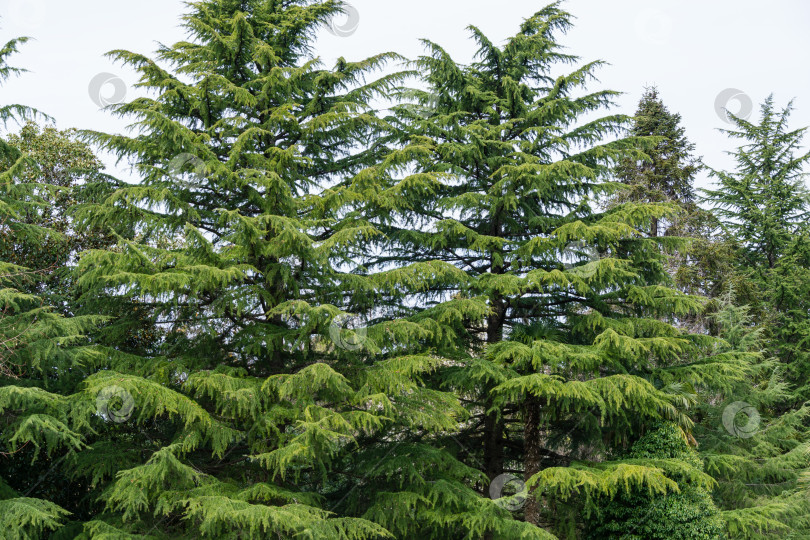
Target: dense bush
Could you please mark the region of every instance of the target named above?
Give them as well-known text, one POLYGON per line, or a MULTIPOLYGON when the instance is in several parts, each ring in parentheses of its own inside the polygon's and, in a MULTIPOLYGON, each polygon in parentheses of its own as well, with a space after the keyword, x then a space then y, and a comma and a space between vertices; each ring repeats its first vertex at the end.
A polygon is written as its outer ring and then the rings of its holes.
MULTIPOLYGON (((591 525, 589 535, 593 539, 654 540, 676 539, 681 540, 719 540, 725 538, 724 524, 719 511, 712 500, 710 493, 702 487, 688 484, 683 477, 672 476, 678 483, 678 491, 664 495, 652 496, 642 490, 637 490, 631 493, 620 493, 612 500, 606 502, 597 512, 598 517, 591 525)), ((633 446, 629 454, 631 459, 676 459, 702 470, 703 465, 696 451, 688 445, 686 436, 677 425, 665 424, 655 428, 640 438, 633 446)))

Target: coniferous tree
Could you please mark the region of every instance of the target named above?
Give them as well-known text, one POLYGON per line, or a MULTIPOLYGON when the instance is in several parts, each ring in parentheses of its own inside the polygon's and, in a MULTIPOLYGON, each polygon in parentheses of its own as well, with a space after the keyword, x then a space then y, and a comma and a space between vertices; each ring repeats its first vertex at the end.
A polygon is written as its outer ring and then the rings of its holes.
POLYGON ((191 40, 160 49, 157 60, 120 50, 112 54, 141 72, 140 85, 154 94, 114 108, 116 113, 136 119, 134 136, 87 133, 98 144, 134 162, 142 183, 121 187, 101 202, 83 204, 77 214, 83 226, 118 233, 118 246, 87 252, 81 257, 78 282, 83 310, 116 316, 95 337, 97 355, 85 360, 86 376, 73 394, 52 397, 55 403, 71 402, 71 428, 84 436, 60 464, 92 504, 71 509, 78 520, 62 533, 82 537, 142 535, 178 538, 294 537, 359 539, 393 537, 402 529, 441 539, 464 530, 473 536, 487 530, 542 538, 469 487, 481 475, 430 442, 433 433, 453 430, 464 410, 453 395, 423 386, 419 380, 443 363, 436 351, 453 336, 451 325, 428 317, 399 318, 385 313, 362 329, 343 328, 342 316, 405 283, 430 285, 455 268, 421 264, 365 277, 341 270, 375 229, 341 209, 346 199, 328 186, 375 163, 381 149, 371 143, 379 123, 367 104, 400 80, 397 74, 367 83, 364 77, 396 55, 380 55, 356 64, 340 59, 334 69, 324 69, 308 50, 314 32, 342 9, 338 2, 212 0, 194 3, 184 21, 191 40), (364 484, 363 475, 381 469, 422 511, 401 513, 394 524, 372 507, 391 493, 364 484), (392 469, 379 462, 388 455, 397 455, 392 469), (146 321, 148 337, 133 331, 146 321), (123 223, 133 236, 119 233, 123 223))
MULTIPOLYGON (((619 494, 611 500, 602 500, 596 513, 598 517, 588 532, 590 538, 599 539, 609 538, 662 540, 667 539, 694 540, 712 538, 723 538, 724 524, 719 512, 707 490, 700 486, 682 484, 677 492, 661 497, 651 497, 642 489, 619 494)), ((635 442, 628 455, 630 459, 675 459, 689 463, 695 468, 702 470, 704 465, 694 448, 690 446, 688 438, 678 426, 671 424, 663 424, 646 434, 635 442)))
MULTIPOLYGON (((701 160, 693 155, 695 147, 686 137, 680 114, 670 112, 660 98, 656 87, 646 89, 640 101, 628 135, 636 137, 656 137, 655 143, 645 149, 645 155, 640 159, 623 159, 616 168, 617 177, 628 187, 615 196, 614 203, 630 201, 675 203, 684 210, 687 216, 697 211, 695 203, 694 178, 701 166, 701 160)), ((649 233, 653 237, 666 234, 669 227, 661 228, 657 218, 652 218, 649 233)), ((679 221, 683 221, 685 216, 681 215, 679 221)))
MULTIPOLYGON (((69 385, 70 371, 91 353, 81 345, 86 341, 83 336, 99 319, 92 317, 63 317, 37 293, 47 281, 42 268, 26 266, 30 259, 18 257, 20 246, 45 245, 58 250, 66 241, 59 232, 28 219, 47 211, 47 195, 52 194, 55 187, 27 174, 37 163, 28 153, 16 148, 0 136, 0 273, 0 526, 6 539, 41 538, 49 531, 59 528, 69 513, 55 502, 59 488, 50 483, 42 484, 42 468, 30 465, 32 460, 50 464, 55 453, 82 448, 81 435, 72 428, 70 405, 55 392, 69 385)), ((27 39, 21 38, 6 43, 0 50, 0 85, 11 76, 25 71, 7 65, 7 58, 27 39)), ((25 106, 2 104, 0 108, 0 119, 5 127, 7 123, 37 116, 38 112, 25 106)))
MULTIPOLYGON (((681 115, 669 111, 661 99, 657 87, 646 88, 627 135, 654 138, 654 144, 644 149, 642 159, 623 159, 614 170, 616 175, 625 187, 609 198, 610 206, 630 201, 673 204, 679 209, 678 214, 662 222, 653 218, 649 231, 650 236, 666 235, 687 238, 689 242, 677 250, 668 254, 667 267, 676 287, 686 293, 702 295, 714 299, 722 294, 733 275, 731 271, 732 249, 729 240, 714 234, 718 227, 717 217, 699 206, 694 186, 695 176, 702 167, 701 159, 694 155, 695 145, 689 141, 681 124, 681 115)), ((681 318, 680 324, 700 330, 701 317, 681 318)), ((705 306, 710 312, 714 307, 714 301, 705 306)), ((738 289, 742 286, 735 282, 738 289)))
POLYGON ((738 166, 734 172, 711 171, 718 182, 717 189, 705 190, 707 200, 712 204, 725 232, 738 244, 738 271, 751 286, 750 293, 740 299, 750 306, 758 321, 767 327, 768 350, 787 366, 788 379, 794 384, 797 405, 810 398, 810 358, 803 347, 810 333, 807 296, 810 273, 807 220, 810 213, 810 201, 804 181, 806 174, 804 170, 810 154, 798 152, 806 129, 789 130, 788 123, 792 109, 792 103, 780 111, 776 109, 772 95, 761 105, 761 116, 758 125, 730 114, 736 129, 724 130, 731 138, 740 140, 744 143, 732 153, 738 166))
POLYGON ((804 180, 806 174, 803 170, 810 157, 810 152, 797 156, 806 128, 790 131, 788 123, 793 108, 792 103, 780 111, 775 108, 773 97, 769 96, 762 105, 760 122, 755 124, 734 115, 728 115, 737 129, 723 130, 730 138, 742 140, 743 145, 731 153, 737 164, 736 171, 730 172, 713 170, 712 174, 718 183, 717 189, 706 190, 706 197, 715 207, 715 212, 722 220, 724 227, 741 245, 747 266, 774 268, 781 257, 786 254, 791 239, 804 233, 808 215, 808 195, 804 180))
POLYGON ((764 328, 756 325, 748 307, 734 305, 735 297, 730 290, 721 298, 718 311, 711 316, 718 335, 723 341, 719 346, 719 354, 732 352, 743 355, 749 367, 749 376, 716 393, 707 395, 698 408, 694 435, 707 472, 718 482, 714 492, 729 538, 757 539, 778 537, 800 537, 808 532, 807 512, 810 502, 803 477, 808 465, 808 437, 804 425, 810 411, 805 407, 785 412, 785 404, 790 402, 791 394, 777 360, 768 356, 764 346, 764 328))
POLYGON ((674 215, 673 205, 630 202, 599 213, 596 199, 617 189, 606 177, 618 161, 642 158, 637 149, 655 141, 636 138, 607 141, 610 135, 624 132, 628 118, 615 114, 580 123, 582 116, 610 106, 613 91, 583 92, 600 62, 588 63, 566 75, 552 76, 558 66, 578 60, 561 52, 555 36, 570 27, 570 16, 554 3, 523 22, 519 33, 498 48, 475 27, 470 29, 479 48, 474 64, 458 65, 440 45, 426 41, 429 53, 415 63, 430 88, 401 92, 417 100, 395 108, 400 147, 369 175, 358 175, 348 188, 385 235, 379 246, 382 256, 369 259, 365 267, 381 269, 415 261, 448 261, 464 272, 458 281, 402 291, 390 302, 464 322, 466 334, 453 363, 446 364, 433 382, 440 388, 452 388, 467 404, 471 417, 447 443, 468 464, 480 468, 492 482, 505 473, 520 474, 533 489, 520 518, 566 536, 576 535, 583 513, 593 509, 594 501, 622 490, 641 488, 660 495, 678 487, 668 474, 682 474, 693 484, 712 483, 702 471, 680 460, 616 461, 617 451, 660 419, 675 421, 688 431, 692 424, 685 413, 694 383, 715 384, 743 375, 738 358, 704 359, 706 336, 686 334, 658 319, 699 310, 700 300, 660 285, 666 276, 661 247, 678 245, 679 239, 644 235, 652 220, 674 215))
MULTIPOLYGON (((47 345, 37 362, 24 362, 16 367, 12 384, 19 387, 44 387, 54 393, 67 394, 75 392, 78 384, 87 373, 76 359, 88 357, 88 348, 71 349, 66 347, 70 342, 54 333, 43 332, 49 323, 55 328, 81 321, 88 317, 64 320, 54 314, 70 317, 85 311, 76 297, 72 272, 79 252, 90 247, 109 245, 111 236, 98 230, 78 231, 70 214, 77 202, 109 193, 111 180, 100 172, 100 163, 87 146, 75 139, 74 131, 58 131, 54 128, 41 129, 30 121, 19 133, 8 136, 7 141, 23 159, 9 180, 21 189, 15 193, 17 210, 10 221, 7 233, 0 237, 0 257, 4 262, 26 269, 17 273, 13 285, 43 308, 31 322, 38 321, 47 324, 32 326, 29 336, 39 336, 43 340, 36 346, 47 345), (25 228, 38 234, 25 233, 25 228)), ((25 444, 6 456, 0 474, 20 491, 32 491, 36 496, 61 505, 73 505, 73 509, 86 504, 87 498, 77 506, 75 493, 84 490, 57 466, 59 458, 39 457, 35 445, 25 444), (42 475, 43 467, 50 471, 46 482, 42 475)), ((13 154, 0 165, 1 171, 14 165, 13 154)), ((22 343, 22 335, 11 340, 22 343)))
MULTIPOLYGON (((84 131, 86 138, 133 164, 141 180, 132 186, 105 176, 88 145, 68 133, 30 124, 0 140, 0 536, 12 538, 274 538, 347 539, 801 538, 810 535, 807 486, 810 311, 810 242, 803 168, 810 157, 798 151, 804 130, 787 130, 791 106, 778 112, 768 98, 759 125, 735 117, 737 172, 712 171, 720 186, 707 192, 715 215, 698 208, 692 182, 700 164, 677 116, 649 88, 634 118, 607 113, 616 92, 588 90, 600 62, 581 64, 558 43, 572 18, 555 2, 524 21, 516 35, 497 47, 477 28, 469 27, 479 50, 471 64, 459 64, 436 42, 405 72, 375 78, 374 72, 401 57, 391 53, 325 68, 309 49, 318 30, 347 7, 336 0, 203 0, 190 3, 184 21, 188 40, 159 48, 155 58, 120 50, 110 54, 138 71, 146 96, 109 109, 134 123, 126 136, 84 131), (389 101, 390 115, 382 116, 371 104, 389 101), (406 87, 409 75, 426 89, 406 87)), ((0 105, 1 121, 31 119, 37 112, 21 105, 0 105)), ((4 63, 24 38, 0 47, 0 84, 19 71, 4 63)))
MULTIPOLYGON (((747 377, 722 388, 698 388, 699 404, 694 417, 698 423, 693 432, 693 438, 706 462, 706 470, 718 482, 714 494, 722 510, 721 519, 729 537, 758 538, 777 533, 796 532, 804 527, 795 517, 803 512, 802 491, 794 485, 804 466, 801 458, 804 438, 799 427, 806 412, 802 410, 776 417, 772 414, 785 406, 785 386, 772 360, 764 360, 761 353, 761 330, 755 327, 745 307, 734 306, 730 290, 739 288, 747 296, 756 286, 735 267, 737 245, 733 236, 717 234, 719 222, 716 216, 697 206, 692 185, 696 160, 687 158, 692 148, 686 140, 677 115, 668 112, 653 88, 642 99, 631 132, 637 135, 667 135, 655 148, 647 150, 648 159, 635 163, 625 161, 616 170, 629 187, 612 198, 611 204, 626 200, 670 200, 680 207, 681 212, 662 234, 688 237, 689 244, 669 255, 669 272, 679 289, 712 297, 700 314, 678 320, 679 326, 707 332, 726 340, 715 347, 718 354, 736 354, 747 366, 747 377), (668 146, 679 146, 683 151, 681 159, 663 160, 660 151, 668 146), (661 179, 666 177, 684 182, 670 187, 661 179), (655 171, 668 171, 668 175, 656 175, 655 171)), ((680 494, 652 502, 649 508, 642 495, 621 496, 618 502, 598 505, 602 523, 596 527, 596 536, 633 530, 645 538, 659 535, 693 537, 700 532, 685 522, 674 519, 666 526, 668 512, 675 512, 688 521, 690 515, 707 513, 691 503, 699 503, 694 497, 686 499, 680 494), (645 515, 643 526, 636 519, 645 515)))
POLYGON ((802 537, 808 532, 806 475, 809 464, 806 401, 808 397, 808 359, 805 345, 808 335, 807 298, 810 268, 806 222, 808 203, 804 170, 810 154, 798 151, 806 128, 792 131, 787 127, 793 105, 778 111, 771 96, 762 105, 758 124, 729 114, 736 128, 725 132, 744 143, 732 153, 738 165, 734 172, 711 171, 718 182, 717 188, 705 190, 707 201, 714 205, 725 235, 734 247, 733 283, 743 286, 734 292, 738 300, 751 306, 733 308, 727 299, 715 325, 720 336, 737 349, 757 353, 760 359, 752 362, 752 378, 717 397, 707 410, 698 435, 710 473, 719 481, 717 496, 731 536, 743 538, 802 537), (755 415, 755 428, 740 439, 718 428, 730 402, 750 408, 750 414, 741 415, 744 425, 755 415))

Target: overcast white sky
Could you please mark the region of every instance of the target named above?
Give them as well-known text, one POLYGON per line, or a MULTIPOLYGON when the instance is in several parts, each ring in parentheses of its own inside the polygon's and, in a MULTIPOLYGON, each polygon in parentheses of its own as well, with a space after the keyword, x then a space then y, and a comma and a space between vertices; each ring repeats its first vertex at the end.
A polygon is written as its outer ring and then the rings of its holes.
MULTIPOLYGON (((616 111, 632 114, 645 85, 656 84, 670 110, 681 113, 688 134, 707 164, 719 168, 731 165, 723 151, 732 149, 732 143, 716 129, 726 125, 714 110, 717 96, 728 89, 739 90, 741 100, 751 99, 756 116, 759 103, 771 92, 780 105, 796 97, 792 127, 810 126, 810 3, 806 0, 568 0, 563 6, 576 17, 575 28, 561 41, 584 61, 600 59, 611 63, 599 73, 603 87, 625 92, 616 111)), ((10 63, 32 71, 0 87, 0 103, 21 103, 38 108, 55 118, 58 126, 121 132, 126 123, 107 114, 90 98, 89 85, 99 73, 111 73, 129 86, 137 80, 132 72, 102 56, 107 50, 120 49, 152 54, 157 41, 170 44, 184 38, 179 19, 185 9, 182 0, 0 0, 0 43, 20 34, 34 37, 10 63)), ((411 0, 400 2, 385 0, 351 0, 359 18, 355 31, 342 38, 323 30, 315 50, 329 65, 339 55, 353 60, 383 51, 396 51, 412 59, 423 52, 419 39, 426 37, 443 45, 460 62, 468 62, 474 50, 465 27, 470 24, 478 26, 497 44, 516 32, 521 21, 546 4, 545 0, 411 0)), ((351 26, 353 21, 334 21, 338 29, 351 26)), ((116 89, 108 84, 101 91, 110 97, 116 89)), ((741 102, 732 100, 728 108, 737 111, 741 102)), ((127 99, 137 95, 128 88, 127 99)))

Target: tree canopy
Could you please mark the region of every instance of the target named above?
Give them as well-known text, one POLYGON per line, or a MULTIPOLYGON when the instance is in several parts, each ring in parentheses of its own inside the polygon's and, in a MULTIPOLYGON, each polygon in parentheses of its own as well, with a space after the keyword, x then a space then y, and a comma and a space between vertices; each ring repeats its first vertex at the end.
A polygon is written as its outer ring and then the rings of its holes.
MULTIPOLYGON (((807 352, 810 261, 802 129, 788 127, 792 103, 780 110, 769 96, 756 122, 731 115, 734 171, 709 170, 716 185, 701 192, 694 183, 703 166, 677 112, 669 111, 656 87, 646 89, 633 116, 616 111, 617 92, 599 86, 600 60, 580 59, 563 48, 574 18, 557 1, 528 16, 500 46, 473 25, 468 28, 476 53, 458 61, 437 41, 423 40, 425 54, 411 61, 393 52, 326 65, 314 54, 313 39, 349 6, 335 0, 202 0, 189 3, 182 22, 188 39, 146 54, 115 49, 109 56, 136 72, 145 95, 107 109, 131 124, 127 134, 55 129, 48 117, 23 105, 0 104, 0 396, 0 526, 7 538, 156 539, 181 538, 420 539, 643 539, 806 538, 810 533, 808 510, 810 359, 807 352), (124 182, 104 172, 101 150, 133 165, 137 182, 124 182)), ((25 73, 6 64, 25 37, 0 48, 0 84, 25 73)))

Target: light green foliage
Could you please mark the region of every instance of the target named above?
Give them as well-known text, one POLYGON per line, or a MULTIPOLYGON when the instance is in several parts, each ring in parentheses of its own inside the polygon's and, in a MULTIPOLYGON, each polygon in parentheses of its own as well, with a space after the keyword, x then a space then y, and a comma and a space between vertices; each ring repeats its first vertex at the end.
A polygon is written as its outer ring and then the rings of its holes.
POLYGON ((717 189, 705 190, 706 200, 713 205, 725 234, 734 240, 736 261, 734 269, 743 285, 735 288, 739 301, 750 306, 756 321, 764 325, 767 348, 786 366, 786 379, 795 386, 793 407, 798 408, 810 395, 807 383, 810 361, 803 345, 808 335, 807 305, 809 268, 807 218, 810 213, 810 206, 804 169, 810 158, 810 152, 805 152, 800 147, 807 128, 790 130, 789 122, 793 107, 792 102, 779 111, 771 95, 763 102, 757 123, 732 116, 734 129, 726 131, 730 138, 740 140, 740 146, 731 153, 737 163, 734 172, 711 171, 718 182, 717 189))
POLYGON ((23 497, 17 497, 0 500, 0 524, 3 528, 3 537, 12 540, 33 540, 37 538, 41 538, 45 531, 57 529, 63 520, 69 513, 55 504, 48 501, 23 497))
MULTIPOLYGON (((37 459, 44 450, 49 459, 55 451, 75 452, 83 446, 80 434, 74 431, 68 418, 68 407, 61 396, 48 392, 43 388, 64 386, 58 378, 77 362, 83 353, 84 336, 99 319, 95 317, 67 318, 60 316, 46 298, 38 295, 43 281, 37 261, 19 255, 26 251, 21 246, 50 244, 51 250, 61 242, 61 234, 29 216, 36 216, 47 206, 46 195, 51 186, 28 173, 37 162, 27 151, 13 146, 15 138, 0 138, 0 406, 2 450, 0 468, 0 528, 5 539, 36 539, 61 526, 70 513, 43 493, 41 498, 32 496, 36 483, 28 461, 37 459), (34 486, 22 493, 12 487, 34 486), (16 460, 26 461, 18 468, 16 460)), ((9 66, 5 61, 26 39, 13 40, 0 48, 0 83, 24 71, 9 66)), ((39 113, 24 106, 0 104, 0 119, 5 127, 8 121, 31 117, 39 113)))
POLYGON ((764 328, 755 326, 749 308, 734 305, 734 296, 729 293, 720 300, 720 310, 712 317, 718 332, 725 341, 724 350, 737 355, 747 364, 750 376, 719 394, 709 396, 699 410, 702 420, 694 432, 707 471, 718 483, 714 495, 723 517, 729 537, 758 539, 779 536, 801 538, 807 529, 808 492, 804 477, 809 464, 808 441, 804 425, 808 416, 806 407, 785 411, 791 397, 790 386, 785 383, 782 370, 775 359, 764 357, 764 328), (745 403, 746 409, 732 418, 729 414, 735 403, 745 403), (753 419, 750 411, 757 411, 753 419))
MULTIPOLYGON (((327 66, 311 53, 318 32, 349 7, 336 0, 201 0, 188 3, 183 22, 187 40, 159 47, 153 57, 118 49, 109 55, 138 74, 143 97, 107 108, 134 128, 126 134, 62 131, 30 123, 0 141, 0 536, 23 539, 185 539, 468 540, 804 538, 809 532, 806 352, 810 247, 804 228, 807 198, 801 184, 808 155, 795 158, 802 132, 785 127, 790 107, 778 114, 767 100, 759 126, 737 118, 735 136, 744 139, 735 173, 716 173, 715 214, 697 208, 691 183, 700 164, 676 115, 648 90, 635 118, 609 112, 617 92, 591 89, 601 64, 567 54, 560 40, 573 20, 558 1, 541 9, 500 45, 469 26, 477 51, 470 63, 460 63, 436 42, 424 40, 425 54, 411 63, 392 52, 327 66), (90 143, 132 164, 141 181, 127 184, 104 175, 90 143), (739 438, 724 411, 743 401, 761 414, 757 432, 739 438), (411 70, 388 72, 399 61, 411 70)), ((4 63, 24 38, 0 48, 0 83, 20 72, 4 63)), ((0 105, 0 120, 28 119, 36 112, 18 105, 0 105)))
POLYGON ((666 201, 630 201, 606 208, 600 203, 619 187, 606 179, 616 163, 642 160, 659 139, 643 137, 620 138, 630 119, 621 115, 604 115, 616 92, 586 89, 602 62, 579 63, 579 59, 563 52, 557 38, 571 26, 570 16, 554 3, 525 20, 517 33, 498 47, 476 27, 468 28, 478 48, 473 64, 458 64, 439 43, 424 41, 428 53, 413 64, 428 88, 402 90, 392 118, 392 152, 370 173, 362 173, 338 186, 384 235, 372 238, 382 255, 365 259, 357 272, 381 272, 419 262, 449 261, 461 272, 426 288, 410 286, 389 294, 387 306, 414 306, 411 313, 460 314, 452 363, 445 364, 431 381, 435 388, 450 389, 463 398, 471 418, 446 444, 460 453, 465 463, 482 471, 489 483, 507 470, 516 470, 537 487, 518 518, 568 536, 567 521, 595 496, 643 486, 661 493, 674 486, 664 469, 643 462, 622 464, 606 460, 651 422, 666 418, 691 429, 687 408, 694 403, 696 385, 722 386, 746 374, 735 357, 711 355, 711 341, 668 324, 702 310, 702 300, 667 287, 665 252, 684 244, 678 237, 648 237, 650 223, 675 217, 679 208, 666 201))
MULTIPOLYGON (((99 346, 85 360, 78 383, 56 399, 71 408, 68 418, 47 428, 61 434, 46 449, 64 454, 73 485, 87 485, 90 496, 81 503, 85 534, 211 537, 386 538, 393 534, 364 514, 376 501, 375 490, 358 484, 383 457, 359 451, 385 449, 384 456, 410 433, 428 437, 455 429, 466 413, 454 395, 421 384, 445 361, 437 349, 453 339, 453 319, 380 313, 359 332, 341 328, 344 315, 357 312, 356 298, 369 303, 388 291, 449 281, 459 272, 448 263, 419 264, 370 277, 344 271, 343 266, 379 230, 344 211, 345 199, 328 185, 359 173, 378 160, 379 149, 357 150, 382 124, 368 104, 388 91, 403 77, 399 73, 372 80, 372 74, 398 55, 388 54, 326 68, 308 53, 315 32, 343 8, 336 2, 288 2, 216 0, 191 4, 184 23, 190 40, 159 49, 156 59, 118 50, 110 55, 140 72, 140 84, 154 93, 114 108, 113 113, 132 119, 139 128, 132 137, 85 132, 86 138, 134 163, 143 181, 79 201, 73 214, 81 231, 103 231, 115 239, 116 246, 96 245, 81 255, 75 285, 82 311, 113 316, 93 339, 99 346), (339 506, 357 491, 370 499, 351 510, 339 506), (120 460, 111 459, 120 446, 127 449, 120 460)), ((440 512, 430 525, 436 538, 449 524, 483 532, 501 514, 483 522, 468 517, 481 499, 469 486, 477 471, 458 465, 438 472, 450 491, 464 494, 460 508, 447 510, 425 482, 413 477, 416 492, 427 495, 421 514, 401 517, 417 524, 430 512, 440 512)), ((436 458, 452 462, 452 456, 438 449, 436 458)))
MULTIPOLYGON (((15 177, 15 184, 30 185, 38 197, 36 206, 28 209, 20 218, 25 223, 44 227, 57 234, 52 234, 38 242, 26 243, 4 237, 0 249, 3 260, 41 272, 50 279, 38 279, 39 292, 47 295, 54 302, 68 302, 69 283, 55 284, 47 281, 64 282, 68 277, 65 266, 75 263, 75 259, 81 251, 110 243, 100 231, 77 231, 72 225, 69 214, 80 198, 96 197, 105 187, 108 191, 113 181, 100 173, 101 165, 88 146, 76 140, 75 130, 59 131, 50 127, 43 129, 29 121, 19 133, 8 136, 8 143, 28 157, 26 165, 15 177), (62 288, 61 295, 53 289, 62 288)), ((12 164, 6 163, 3 169, 12 164)))

